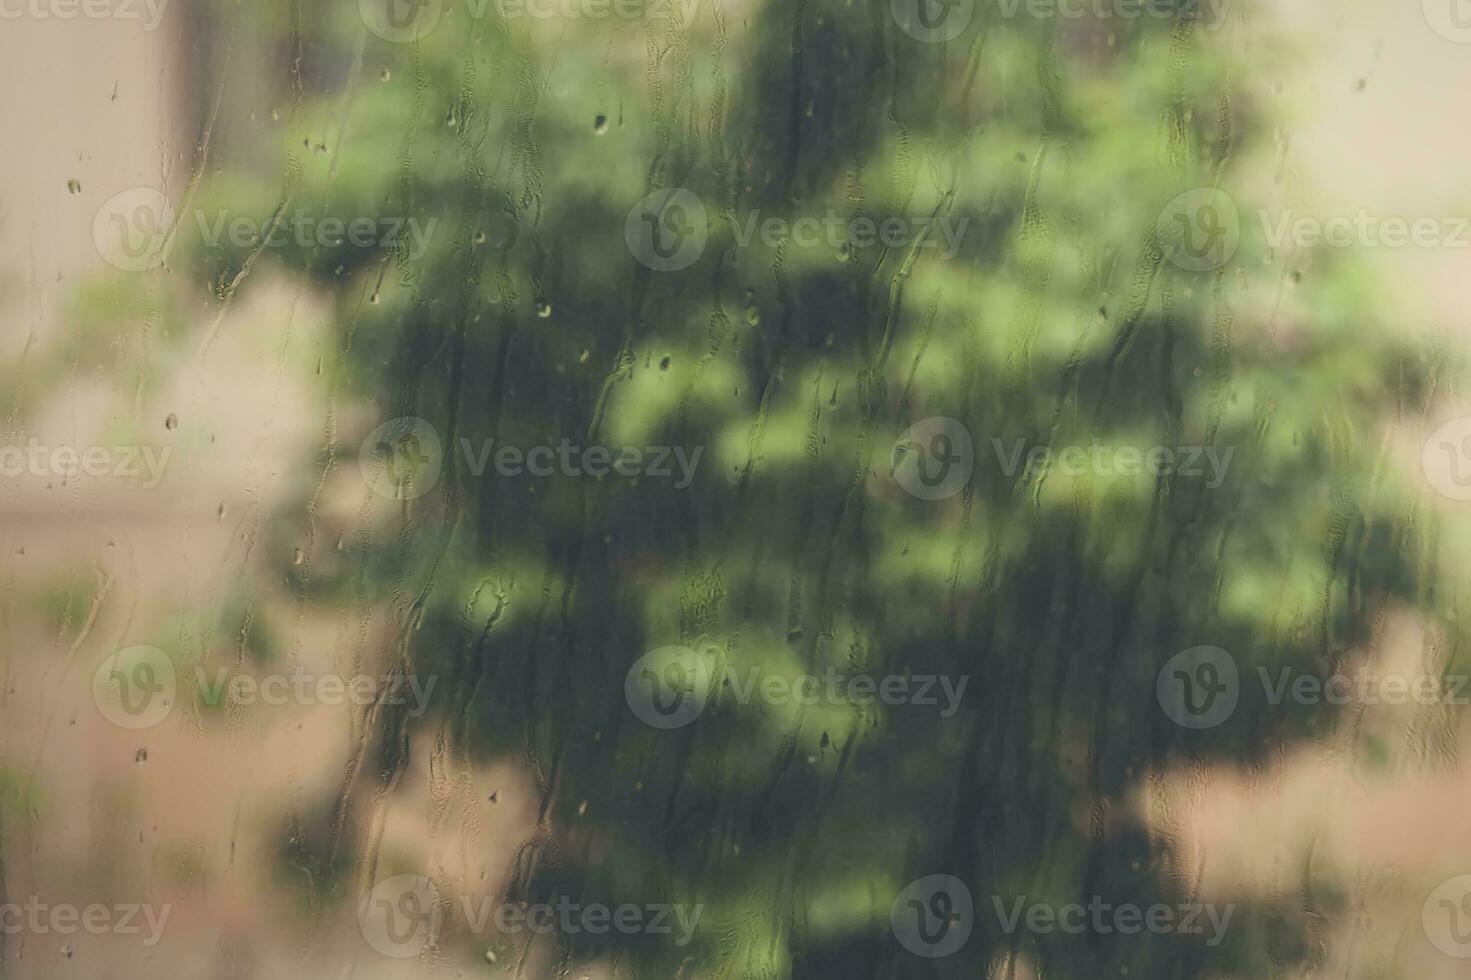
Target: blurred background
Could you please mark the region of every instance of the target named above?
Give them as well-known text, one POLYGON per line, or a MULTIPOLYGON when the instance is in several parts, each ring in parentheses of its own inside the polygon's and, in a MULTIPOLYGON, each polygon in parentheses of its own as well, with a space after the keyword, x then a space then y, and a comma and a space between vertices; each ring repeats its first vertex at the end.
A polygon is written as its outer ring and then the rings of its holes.
POLYGON ((8 977, 1243 977, 1452 978, 1471 971, 1471 773, 1464 762, 1471 670, 1462 620, 1471 542, 1471 406, 1466 402, 1471 146, 1455 108, 1471 86, 1471 12, 1458 0, 1407 5, 1101 0, 27 0, 0 5, 0 121, 13 149, 0 191, 0 975, 8 977), (803 678, 833 678, 837 691, 797 697, 803 678))

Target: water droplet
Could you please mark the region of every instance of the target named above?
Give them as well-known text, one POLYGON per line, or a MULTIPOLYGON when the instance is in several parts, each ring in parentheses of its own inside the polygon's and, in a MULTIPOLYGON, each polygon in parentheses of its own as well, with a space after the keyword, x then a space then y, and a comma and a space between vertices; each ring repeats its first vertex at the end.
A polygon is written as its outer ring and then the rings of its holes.
POLYGON ((81 193, 81 186, 79 181, 75 179, 69 179, 67 182, 67 189, 70 194, 77 195, 81 193))
POLYGON ((670 355, 665 355, 661 360, 659 366, 662 371, 666 371, 669 369, 672 359, 670 355))
POLYGON ((552 309, 550 304, 545 298, 538 298, 535 302, 536 315, 540 318, 546 319, 550 317, 552 313, 552 309))
POLYGON ((604 135, 608 130, 608 119, 606 115, 600 113, 595 117, 594 128, 595 135, 604 135))
POLYGON ((385 82, 389 81, 391 78, 391 73, 389 69, 385 68, 380 71, 380 79, 385 82))
POLYGON ((588 806, 587 801, 583 800, 579 805, 577 813, 578 816, 584 816, 587 810, 588 806))
POLYGON ((145 764, 148 760, 148 752, 146 747, 138 749, 135 755, 135 763, 139 765, 145 764))
POLYGON ((380 301, 379 293, 375 291, 375 292, 370 295, 369 301, 371 305, 378 305, 380 301))
POLYGON ((458 123, 458 118, 456 110, 452 106, 446 116, 446 125, 451 128, 457 127, 458 123))
POLYGON ((294 548, 292 564, 295 566, 301 566, 304 562, 305 555, 301 548, 294 548))
POLYGON ((497 963, 497 957, 493 949, 487 949, 485 953, 485 958, 488 963, 493 964, 497 963))
POLYGON ((61 950, 62 955, 66 958, 70 959, 73 955, 73 948, 69 945, 64 945, 61 950))
POLYGON ((487 237, 484 231, 478 231, 474 237, 475 244, 485 244, 487 237))
POLYGON ((177 429, 178 423, 178 419, 176 413, 170 412, 165 419, 165 425, 166 429, 171 431, 177 429))

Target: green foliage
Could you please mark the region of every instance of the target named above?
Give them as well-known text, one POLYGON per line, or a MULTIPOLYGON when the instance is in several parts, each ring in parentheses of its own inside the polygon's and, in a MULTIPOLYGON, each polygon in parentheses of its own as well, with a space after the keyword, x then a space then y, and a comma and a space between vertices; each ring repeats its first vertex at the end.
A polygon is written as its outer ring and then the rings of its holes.
MULTIPOLYGON (((897 30, 884 3, 828 0, 742 5, 711 1, 692 24, 506 21, 462 10, 418 45, 392 45, 362 31, 354 6, 221 5, 214 43, 279 66, 273 113, 226 99, 196 207, 209 215, 413 218, 432 231, 423 249, 209 243, 184 219, 173 264, 220 297, 252 288, 254 269, 272 266, 331 299, 340 346, 326 381, 392 415, 426 418, 449 446, 441 485, 372 529, 334 528, 312 506, 322 474, 357 464, 347 444, 316 459, 273 540, 282 567, 299 530, 346 538, 339 559, 286 573, 310 602, 392 601, 403 657, 452 693, 424 720, 382 719, 381 786, 404 764, 398 737, 446 737, 468 759, 517 754, 536 768, 550 825, 574 843, 516 882, 514 896, 704 903, 703 927, 687 949, 615 936, 577 938, 572 952, 631 955, 641 976, 672 976, 690 956, 702 976, 979 976, 1000 952, 1021 949, 1050 976, 1262 974, 1267 956, 1235 931, 1219 949, 1163 936, 1004 936, 988 896, 1174 902, 1172 842, 1103 820, 1148 771, 1189 759, 1250 761, 1316 723, 1249 697, 1220 729, 1187 733, 1158 711, 1154 677, 1175 652, 1205 643, 1232 650, 1242 668, 1330 661, 1366 639, 1376 610, 1395 600, 1443 617, 1426 584, 1425 522, 1413 493, 1384 462, 1380 422, 1424 397, 1430 365, 1370 315, 1382 298, 1350 265, 1288 270, 1249 235, 1226 268, 1195 274, 1172 265, 1155 225, 1164 205, 1190 188, 1231 185, 1233 162, 1254 153, 1266 124, 1229 46, 1183 21, 1028 23, 987 6, 959 41, 927 46, 897 30), (955 717, 906 708, 748 704, 718 683, 696 724, 666 733, 641 725, 622 698, 625 673, 648 650, 674 644, 710 649, 736 675, 836 671, 971 678, 955 717), (705 454, 691 487, 655 479, 475 476, 455 450, 458 442, 700 446, 705 454), (1005 473, 992 447, 1205 446, 1235 453, 1219 487, 1181 475, 1074 475, 1041 465, 1005 473), (977 933, 944 964, 921 964, 889 935, 889 904, 908 880, 939 871, 962 877, 977 897, 977 933), (738 243, 747 219, 828 215, 942 218, 967 228, 958 249, 738 243), (960 419, 976 441, 977 467, 965 493, 938 503, 906 496, 892 478, 895 437, 930 415, 960 419), (636 262, 623 242, 626 215, 650 191, 689 188, 710 213, 710 243, 690 269, 660 274, 636 262)), ((322 855, 369 845, 356 810, 345 841, 318 835, 322 855)))

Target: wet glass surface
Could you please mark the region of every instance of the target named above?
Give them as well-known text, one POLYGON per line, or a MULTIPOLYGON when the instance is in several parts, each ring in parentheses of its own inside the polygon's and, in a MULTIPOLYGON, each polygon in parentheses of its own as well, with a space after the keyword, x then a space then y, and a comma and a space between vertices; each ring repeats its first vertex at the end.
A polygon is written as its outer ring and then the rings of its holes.
POLYGON ((1455 978, 1471 959, 1471 846, 1464 816, 1471 661, 1462 629, 1471 518, 1471 410, 1465 394, 1471 200, 1456 96, 1471 82, 1471 18, 1452 1, 1263 6, 1235 0, 0 0, 0 74, 13 160, 0 197, 0 977, 989 978, 1455 978))

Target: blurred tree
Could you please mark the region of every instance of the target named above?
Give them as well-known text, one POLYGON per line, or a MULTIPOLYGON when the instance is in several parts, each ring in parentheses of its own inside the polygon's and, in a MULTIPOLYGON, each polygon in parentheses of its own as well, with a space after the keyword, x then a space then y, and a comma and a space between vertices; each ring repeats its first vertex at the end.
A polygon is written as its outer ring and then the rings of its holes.
MULTIPOLYGON (((334 420, 273 545, 305 603, 391 602, 399 668, 442 678, 434 710, 419 720, 387 704, 370 711, 365 763, 292 827, 288 874, 316 900, 359 896, 353 867, 424 871, 372 851, 371 816, 421 738, 447 768, 512 752, 525 758, 542 791, 540 831, 526 846, 508 899, 701 903, 704 914, 688 947, 651 935, 562 936, 567 961, 616 954, 639 976, 850 977, 976 976, 1020 953, 1046 976, 1264 974, 1313 955, 1304 920, 1269 908, 1239 913, 1223 944, 1198 936, 1005 932, 998 909, 1029 902, 1183 903, 1195 874, 1166 829, 1131 817, 1126 794, 1170 765, 1225 759, 1246 764, 1323 723, 1319 711, 1275 709, 1249 685, 1220 725, 1192 731, 1161 711, 1156 678, 1176 653, 1205 644, 1229 650, 1243 676, 1265 665, 1331 663, 1365 638, 1384 603, 1404 600, 1435 616, 1414 496, 1386 465, 1375 427, 1422 397, 1438 356, 1416 356, 1368 318, 1378 288, 1346 263, 1303 270, 1235 228, 1251 190, 1225 187, 1271 126, 1230 29, 1192 3, 1133 19, 1037 17, 1033 6, 869 0, 654 4, 634 17, 538 18, 518 6, 427 2, 388 22, 368 5, 217 4, 194 33, 209 164, 180 219, 172 260, 226 303, 271 264, 332 298, 339 347, 323 360, 335 406, 365 396, 389 418, 424 419, 414 458, 440 470, 362 526, 320 505, 329 478, 357 470, 361 431, 334 420), (941 675, 961 695, 953 715, 923 704, 774 704, 740 690, 751 676, 941 675), (974 901, 973 934, 953 956, 925 959, 896 940, 889 911, 908 882, 935 873, 964 881, 974 901), (502 476, 478 454, 506 447, 680 447, 694 474, 502 476), (1066 467, 1031 450, 1210 447, 1198 473, 1066 467), (643 684, 681 684, 699 717, 662 731, 630 708, 643 684), (225 234, 224 217, 248 217, 273 243, 225 234), (347 229, 366 215, 375 232, 355 243, 347 229)), ((404 426, 362 445, 393 458, 404 426)))

